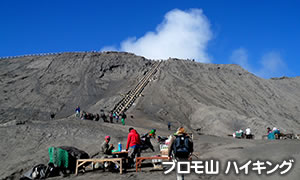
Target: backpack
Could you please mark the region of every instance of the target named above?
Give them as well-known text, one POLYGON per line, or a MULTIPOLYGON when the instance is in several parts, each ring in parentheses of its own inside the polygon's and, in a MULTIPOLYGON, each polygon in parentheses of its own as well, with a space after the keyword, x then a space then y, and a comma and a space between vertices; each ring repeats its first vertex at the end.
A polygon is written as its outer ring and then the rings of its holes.
POLYGON ((190 140, 188 136, 175 136, 176 138, 173 144, 173 150, 175 157, 180 158, 188 158, 190 154, 193 150, 193 144, 190 140))

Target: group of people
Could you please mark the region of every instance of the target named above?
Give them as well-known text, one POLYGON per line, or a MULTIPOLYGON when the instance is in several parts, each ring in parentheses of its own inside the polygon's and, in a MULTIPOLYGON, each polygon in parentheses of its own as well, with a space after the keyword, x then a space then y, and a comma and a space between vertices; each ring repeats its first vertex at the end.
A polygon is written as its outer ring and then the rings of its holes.
MULTIPOLYGON (((180 127, 172 136, 170 139, 168 146, 168 155, 169 159, 173 159, 177 161, 184 160, 188 160, 191 155, 193 152, 193 144, 192 140, 183 127, 180 127)), ((126 151, 128 151, 128 166, 130 167, 134 167, 135 165, 135 161, 136 157, 140 157, 141 153, 141 149, 142 143, 141 138, 137 130, 130 126, 129 131, 127 138, 126 151)), ((112 153, 114 148, 114 147, 110 142, 111 138, 110 136, 106 136, 104 141, 101 146, 100 151, 101 156, 102 158, 113 157, 112 153)), ((155 138, 156 134, 156 130, 152 129, 149 133, 145 134, 146 135, 155 138)))
MULTIPOLYGON (((131 127, 129 130, 128 136, 127 138, 126 151, 128 151, 128 166, 133 168, 135 160, 136 157, 140 157, 141 149, 140 151, 141 143, 141 139, 139 134, 135 129, 131 127)), ((111 144, 109 144, 111 139, 111 137, 110 136, 106 136, 104 141, 101 145, 100 150, 100 156, 103 158, 115 157, 112 154, 112 153, 115 147, 111 144)))
MULTIPOLYGON (((193 152, 193 142, 191 138, 183 127, 179 127, 175 133, 171 135, 168 145, 168 159, 175 161, 185 161, 189 160, 193 152)), ((141 151, 145 141, 143 138, 151 139, 152 138, 156 139, 156 129, 152 129, 141 137, 137 130, 131 127, 129 129, 125 151, 129 152, 128 153, 128 162, 127 167, 135 167, 136 158, 141 156, 141 151)), ((91 116, 91 114, 84 112, 80 114, 80 107, 75 108, 76 116, 85 119, 91 119, 94 117, 96 120, 102 118, 104 122, 108 122, 113 123, 114 119, 118 124, 119 118, 121 116, 121 121, 124 126, 125 124, 126 115, 123 111, 120 115, 112 111, 108 114, 109 121, 108 121, 106 116, 103 110, 99 111, 101 115, 96 114, 95 116, 91 116)), ((103 142, 101 145, 99 154, 101 158, 112 158, 117 156, 113 153, 115 146, 110 143, 111 137, 106 135, 103 142)), ((183 174, 177 174, 177 179, 183 179, 183 174)), ((168 122, 168 130, 171 130, 171 124, 172 123, 168 122)), ((110 167, 110 165, 104 166, 103 164, 103 168, 110 167)), ((122 151, 119 147, 117 151, 122 151)))
POLYGON ((119 122, 119 118, 121 117, 121 121, 123 125, 125 125, 125 121, 127 117, 125 113, 123 112, 122 111, 119 115, 115 112, 111 111, 108 115, 108 117, 105 113, 104 110, 101 109, 100 112, 100 116, 97 112, 97 114, 94 114, 83 111, 81 113, 80 106, 77 106, 75 110, 75 116, 83 120, 90 120, 99 121, 101 119, 104 121, 102 122, 107 122, 114 123, 114 120, 117 124, 119 122))
POLYGON ((281 135, 280 131, 277 127, 273 127, 273 128, 272 130, 269 126, 267 129, 268 139, 280 139, 280 133, 281 135))
MULTIPOLYGON (((253 139, 253 134, 252 134, 250 129, 249 126, 246 130, 245 128, 245 132, 241 129, 233 133, 233 137, 236 138, 240 138, 253 139)), ((274 128, 272 129, 269 127, 267 127, 267 138, 270 139, 280 139, 281 134, 280 130, 276 127, 272 127, 274 128)))
POLYGON ((253 139, 253 133, 252 135, 251 130, 249 127, 245 129, 245 132, 241 129, 235 132, 234 132, 232 136, 235 138, 240 138, 253 139))

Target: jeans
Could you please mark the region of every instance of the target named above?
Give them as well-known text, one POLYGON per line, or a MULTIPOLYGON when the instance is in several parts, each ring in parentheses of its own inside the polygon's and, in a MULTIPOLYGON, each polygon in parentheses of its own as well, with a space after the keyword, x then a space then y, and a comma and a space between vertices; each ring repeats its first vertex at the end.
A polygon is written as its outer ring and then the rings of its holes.
POLYGON ((134 165, 136 161, 136 157, 140 157, 140 147, 130 147, 128 151, 128 159, 129 165, 134 166, 134 165))

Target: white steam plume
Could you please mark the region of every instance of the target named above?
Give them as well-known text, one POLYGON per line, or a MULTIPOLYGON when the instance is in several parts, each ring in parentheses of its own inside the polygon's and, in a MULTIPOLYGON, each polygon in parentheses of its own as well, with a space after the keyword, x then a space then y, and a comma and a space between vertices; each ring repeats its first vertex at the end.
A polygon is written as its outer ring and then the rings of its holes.
POLYGON ((203 13, 201 9, 192 9, 185 11, 174 9, 167 13, 164 18, 163 22, 159 24, 154 32, 147 32, 144 36, 139 38, 133 37, 129 38, 121 43, 120 51, 130 52, 152 59, 167 59, 171 57, 183 59, 194 59, 200 62, 210 62, 210 60, 206 50, 208 42, 212 37, 212 33, 210 29, 210 24, 207 18, 203 13))

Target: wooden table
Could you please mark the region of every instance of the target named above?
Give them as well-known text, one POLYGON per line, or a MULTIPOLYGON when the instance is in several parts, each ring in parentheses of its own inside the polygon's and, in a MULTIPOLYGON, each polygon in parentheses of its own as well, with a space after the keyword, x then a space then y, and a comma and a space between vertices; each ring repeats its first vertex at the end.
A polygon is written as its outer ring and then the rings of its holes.
POLYGON ((157 157, 153 156, 155 157, 137 157, 136 160, 136 171, 137 173, 139 168, 141 172, 141 163, 143 160, 147 160, 150 159, 151 160, 156 159, 160 159, 164 160, 162 159, 168 160, 168 157, 160 157, 162 156, 157 157))
POLYGON ((127 159, 128 155, 128 151, 122 151, 120 152, 112 152, 112 155, 118 155, 120 157, 126 157, 127 159))
POLYGON ((92 162, 92 170, 94 167, 94 163, 98 163, 97 162, 101 163, 108 162, 112 162, 118 165, 119 165, 120 173, 121 175, 123 170, 122 163, 123 158, 105 158, 103 159, 78 159, 76 163, 75 175, 79 174, 78 173, 78 168, 83 165, 87 162, 92 162))
MULTIPOLYGON (((122 151, 120 152, 112 152, 112 155, 116 155, 118 159, 119 158, 122 158, 124 160, 122 161, 123 167, 127 167, 128 159, 128 151, 122 151)), ((126 171, 126 168, 125 169, 126 171)))

